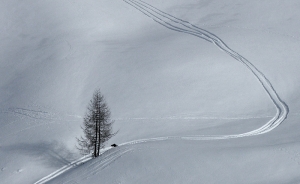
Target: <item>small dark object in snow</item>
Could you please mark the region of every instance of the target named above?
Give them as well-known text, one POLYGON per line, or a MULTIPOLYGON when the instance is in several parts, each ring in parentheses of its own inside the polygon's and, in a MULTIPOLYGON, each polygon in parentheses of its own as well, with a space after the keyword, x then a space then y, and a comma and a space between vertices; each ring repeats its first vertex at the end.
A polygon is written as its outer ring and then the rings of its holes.
POLYGON ((119 145, 114 144, 110 145, 113 147, 117 147, 119 145))

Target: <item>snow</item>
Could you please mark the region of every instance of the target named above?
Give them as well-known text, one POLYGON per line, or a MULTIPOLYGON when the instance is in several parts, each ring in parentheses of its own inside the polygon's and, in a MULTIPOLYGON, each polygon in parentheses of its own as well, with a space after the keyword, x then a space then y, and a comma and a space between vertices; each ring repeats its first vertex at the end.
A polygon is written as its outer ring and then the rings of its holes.
MULTIPOLYGON (((198 37, 169 29, 158 23, 133 7, 129 3, 141 6, 146 4, 136 1, 109 1, 105 0, 69 1, 48 0, 44 1, 29 0, 23 1, 12 0, 0 2, 0 22, 3 31, 0 31, 0 169, 1 183, 80 183, 155 183, 300 183, 299 106, 298 93, 300 89, 299 62, 299 4, 296 0, 282 1, 243 1, 231 0, 226 2, 197 0, 178 1, 146 1, 151 5, 167 13, 190 23, 209 32, 206 38, 219 40, 212 44, 198 37), (97 159, 82 158, 75 149, 76 137, 81 135, 80 125, 88 103, 94 90, 100 87, 112 112, 112 116, 115 120, 114 129, 120 132, 106 144, 117 143, 119 147, 107 150, 97 159), (220 40, 237 53, 238 61, 226 53, 227 47, 218 44, 220 40), (250 70, 241 61, 251 66, 248 61, 254 65, 250 70)), ((192 30, 160 16, 166 22, 186 31, 192 30)), ((205 32, 193 29, 200 35, 205 32)))

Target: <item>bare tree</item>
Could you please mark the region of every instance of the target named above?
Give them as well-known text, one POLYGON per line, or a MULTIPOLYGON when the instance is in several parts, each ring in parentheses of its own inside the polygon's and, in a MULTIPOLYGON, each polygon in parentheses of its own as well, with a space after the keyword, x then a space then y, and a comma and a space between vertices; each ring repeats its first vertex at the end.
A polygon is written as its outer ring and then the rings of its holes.
POLYGON ((83 156, 92 153, 93 157, 98 157, 100 154, 100 149, 104 148, 104 143, 109 139, 117 133, 112 133, 112 126, 113 122, 110 118, 111 113, 106 103, 104 98, 99 89, 95 90, 95 91, 87 109, 87 112, 84 118, 82 130, 84 131, 84 137, 77 138, 78 144, 78 148, 83 156))

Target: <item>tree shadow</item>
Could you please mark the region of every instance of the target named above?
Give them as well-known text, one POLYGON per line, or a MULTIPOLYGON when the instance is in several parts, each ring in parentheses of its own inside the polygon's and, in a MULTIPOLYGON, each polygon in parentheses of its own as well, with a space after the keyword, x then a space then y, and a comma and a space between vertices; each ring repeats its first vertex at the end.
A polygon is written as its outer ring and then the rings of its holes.
POLYGON ((8 152, 11 152, 11 154, 22 155, 30 157, 34 157, 37 160, 42 162, 49 167, 55 167, 55 168, 64 166, 71 163, 71 162, 75 160, 78 156, 77 154, 67 149, 65 145, 56 141, 51 142, 28 143, 20 143, 8 146, 3 147, 3 151, 4 150, 8 152))

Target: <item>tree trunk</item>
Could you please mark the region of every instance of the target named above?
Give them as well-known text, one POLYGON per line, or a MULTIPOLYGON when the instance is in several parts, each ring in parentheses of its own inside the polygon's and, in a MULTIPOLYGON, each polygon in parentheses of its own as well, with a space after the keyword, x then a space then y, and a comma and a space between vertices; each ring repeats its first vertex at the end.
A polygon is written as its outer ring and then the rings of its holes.
POLYGON ((96 127, 95 125, 96 131, 96 136, 94 146, 94 157, 95 157, 99 156, 97 154, 97 149, 98 151, 97 147, 98 135, 99 130, 98 129, 98 122, 96 122, 96 127))

